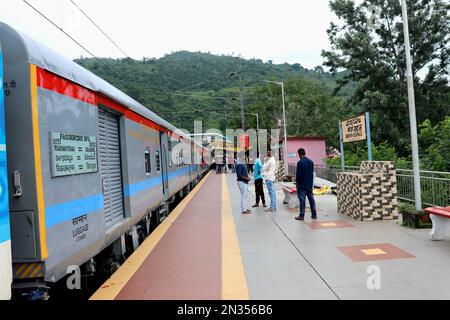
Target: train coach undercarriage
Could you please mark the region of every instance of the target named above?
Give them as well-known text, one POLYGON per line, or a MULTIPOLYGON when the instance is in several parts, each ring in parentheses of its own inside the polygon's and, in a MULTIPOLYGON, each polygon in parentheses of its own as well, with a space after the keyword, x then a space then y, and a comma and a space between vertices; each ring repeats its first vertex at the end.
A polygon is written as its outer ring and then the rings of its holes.
POLYGON ((173 210, 191 191, 206 174, 207 170, 166 201, 161 203, 156 209, 149 211, 138 223, 95 256, 80 266, 69 266, 65 277, 55 282, 51 282, 45 281, 44 277, 28 279, 15 279, 12 286, 12 300, 57 300, 62 299, 66 300, 68 295, 72 298, 88 299, 98 288, 105 281, 128 259, 151 234, 169 215, 173 210))

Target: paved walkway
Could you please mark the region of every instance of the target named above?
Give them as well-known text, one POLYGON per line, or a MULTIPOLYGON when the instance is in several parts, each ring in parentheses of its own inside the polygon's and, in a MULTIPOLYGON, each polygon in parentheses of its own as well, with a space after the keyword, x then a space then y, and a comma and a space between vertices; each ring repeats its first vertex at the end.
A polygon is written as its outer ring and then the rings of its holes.
MULTIPOLYGON (((305 222, 295 221, 298 209, 290 210, 282 204, 283 194, 280 183, 276 185, 278 200, 278 212, 267 214, 262 207, 253 209, 252 215, 241 215, 240 210, 240 197, 235 175, 210 173, 176 208, 125 263, 90 299, 110 300, 145 299, 169 300, 214 299, 308 300, 316 299, 450 299, 450 241, 434 242, 428 239, 429 230, 413 230, 401 226, 399 221, 360 222, 337 213, 336 197, 332 195, 317 196, 318 221, 312 221, 308 215, 305 222)), ((250 206, 255 198, 250 195, 250 206)), ((254 195, 252 183, 249 192, 254 195)))
MULTIPOLYGON (((336 197, 332 195, 316 196, 319 221, 313 224, 307 213, 305 222, 293 220, 299 210, 290 210, 282 204, 283 196, 281 185, 277 184, 278 210, 275 214, 266 214, 262 207, 253 209, 253 215, 244 216, 239 213, 239 192, 233 175, 229 174, 226 178, 232 195, 232 204, 249 292, 250 299, 450 299, 450 242, 433 242, 428 239, 429 229, 423 230, 409 229, 400 225, 402 221, 387 221, 361 222, 337 213, 336 197), (381 289, 368 289, 367 283, 370 276, 375 274, 373 270, 379 271, 381 289)), ((371 276, 371 288, 378 283, 371 276)), ((255 194, 252 185, 249 193, 255 194)), ((254 196, 250 196, 250 201, 254 201, 254 196)))

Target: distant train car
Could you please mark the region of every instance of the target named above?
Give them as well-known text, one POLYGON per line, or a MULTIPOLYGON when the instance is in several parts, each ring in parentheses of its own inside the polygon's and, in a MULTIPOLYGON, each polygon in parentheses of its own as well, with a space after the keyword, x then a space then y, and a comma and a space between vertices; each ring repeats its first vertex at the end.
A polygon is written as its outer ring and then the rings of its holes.
POLYGON ((4 109, 4 99, 3 76, 3 59, 1 43, 0 44, 0 300, 5 300, 10 299, 11 295, 12 271, 11 251, 10 230, 9 216, 8 199, 8 188, 6 162, 6 143, 5 132, 4 109))
POLYGON ((126 250, 127 236, 132 238, 133 247, 137 247, 137 234, 148 234, 152 224, 157 225, 168 213, 168 204, 177 197, 186 194, 208 170, 207 162, 192 163, 193 159, 202 159, 207 151, 172 125, 108 83, 85 69, 6 25, 0 23, 0 41, 4 47, 4 81, 9 84, 5 91, 6 117, 6 140, 8 147, 8 177, 16 177, 9 182, 9 196, 14 287, 24 291, 31 290, 33 297, 45 297, 46 283, 59 281, 75 266, 82 266, 87 273, 96 269, 113 269, 126 250))

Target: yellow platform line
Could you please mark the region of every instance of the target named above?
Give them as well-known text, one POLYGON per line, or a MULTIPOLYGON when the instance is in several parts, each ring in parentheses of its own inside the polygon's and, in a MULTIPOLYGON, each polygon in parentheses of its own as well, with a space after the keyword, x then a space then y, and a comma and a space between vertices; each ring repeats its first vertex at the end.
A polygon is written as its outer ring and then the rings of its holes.
POLYGON ((107 281, 91 296, 90 300, 114 300, 121 291, 141 266, 166 233, 201 187, 204 183, 211 173, 211 171, 180 203, 171 213, 149 236, 141 245, 107 281))
POLYGON ((222 300, 248 300, 249 298, 248 288, 245 275, 239 244, 232 212, 230 198, 226 179, 226 175, 222 175, 222 229, 222 300))

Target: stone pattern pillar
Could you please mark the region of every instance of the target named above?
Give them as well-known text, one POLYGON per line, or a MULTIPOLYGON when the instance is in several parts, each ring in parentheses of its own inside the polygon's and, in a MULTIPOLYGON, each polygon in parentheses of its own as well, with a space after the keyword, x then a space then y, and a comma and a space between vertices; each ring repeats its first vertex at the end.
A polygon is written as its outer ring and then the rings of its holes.
POLYGON ((341 213, 362 221, 383 220, 390 220, 398 218, 397 184, 395 167, 393 162, 385 161, 365 161, 361 163, 359 172, 341 172, 337 174, 338 211, 341 213))

